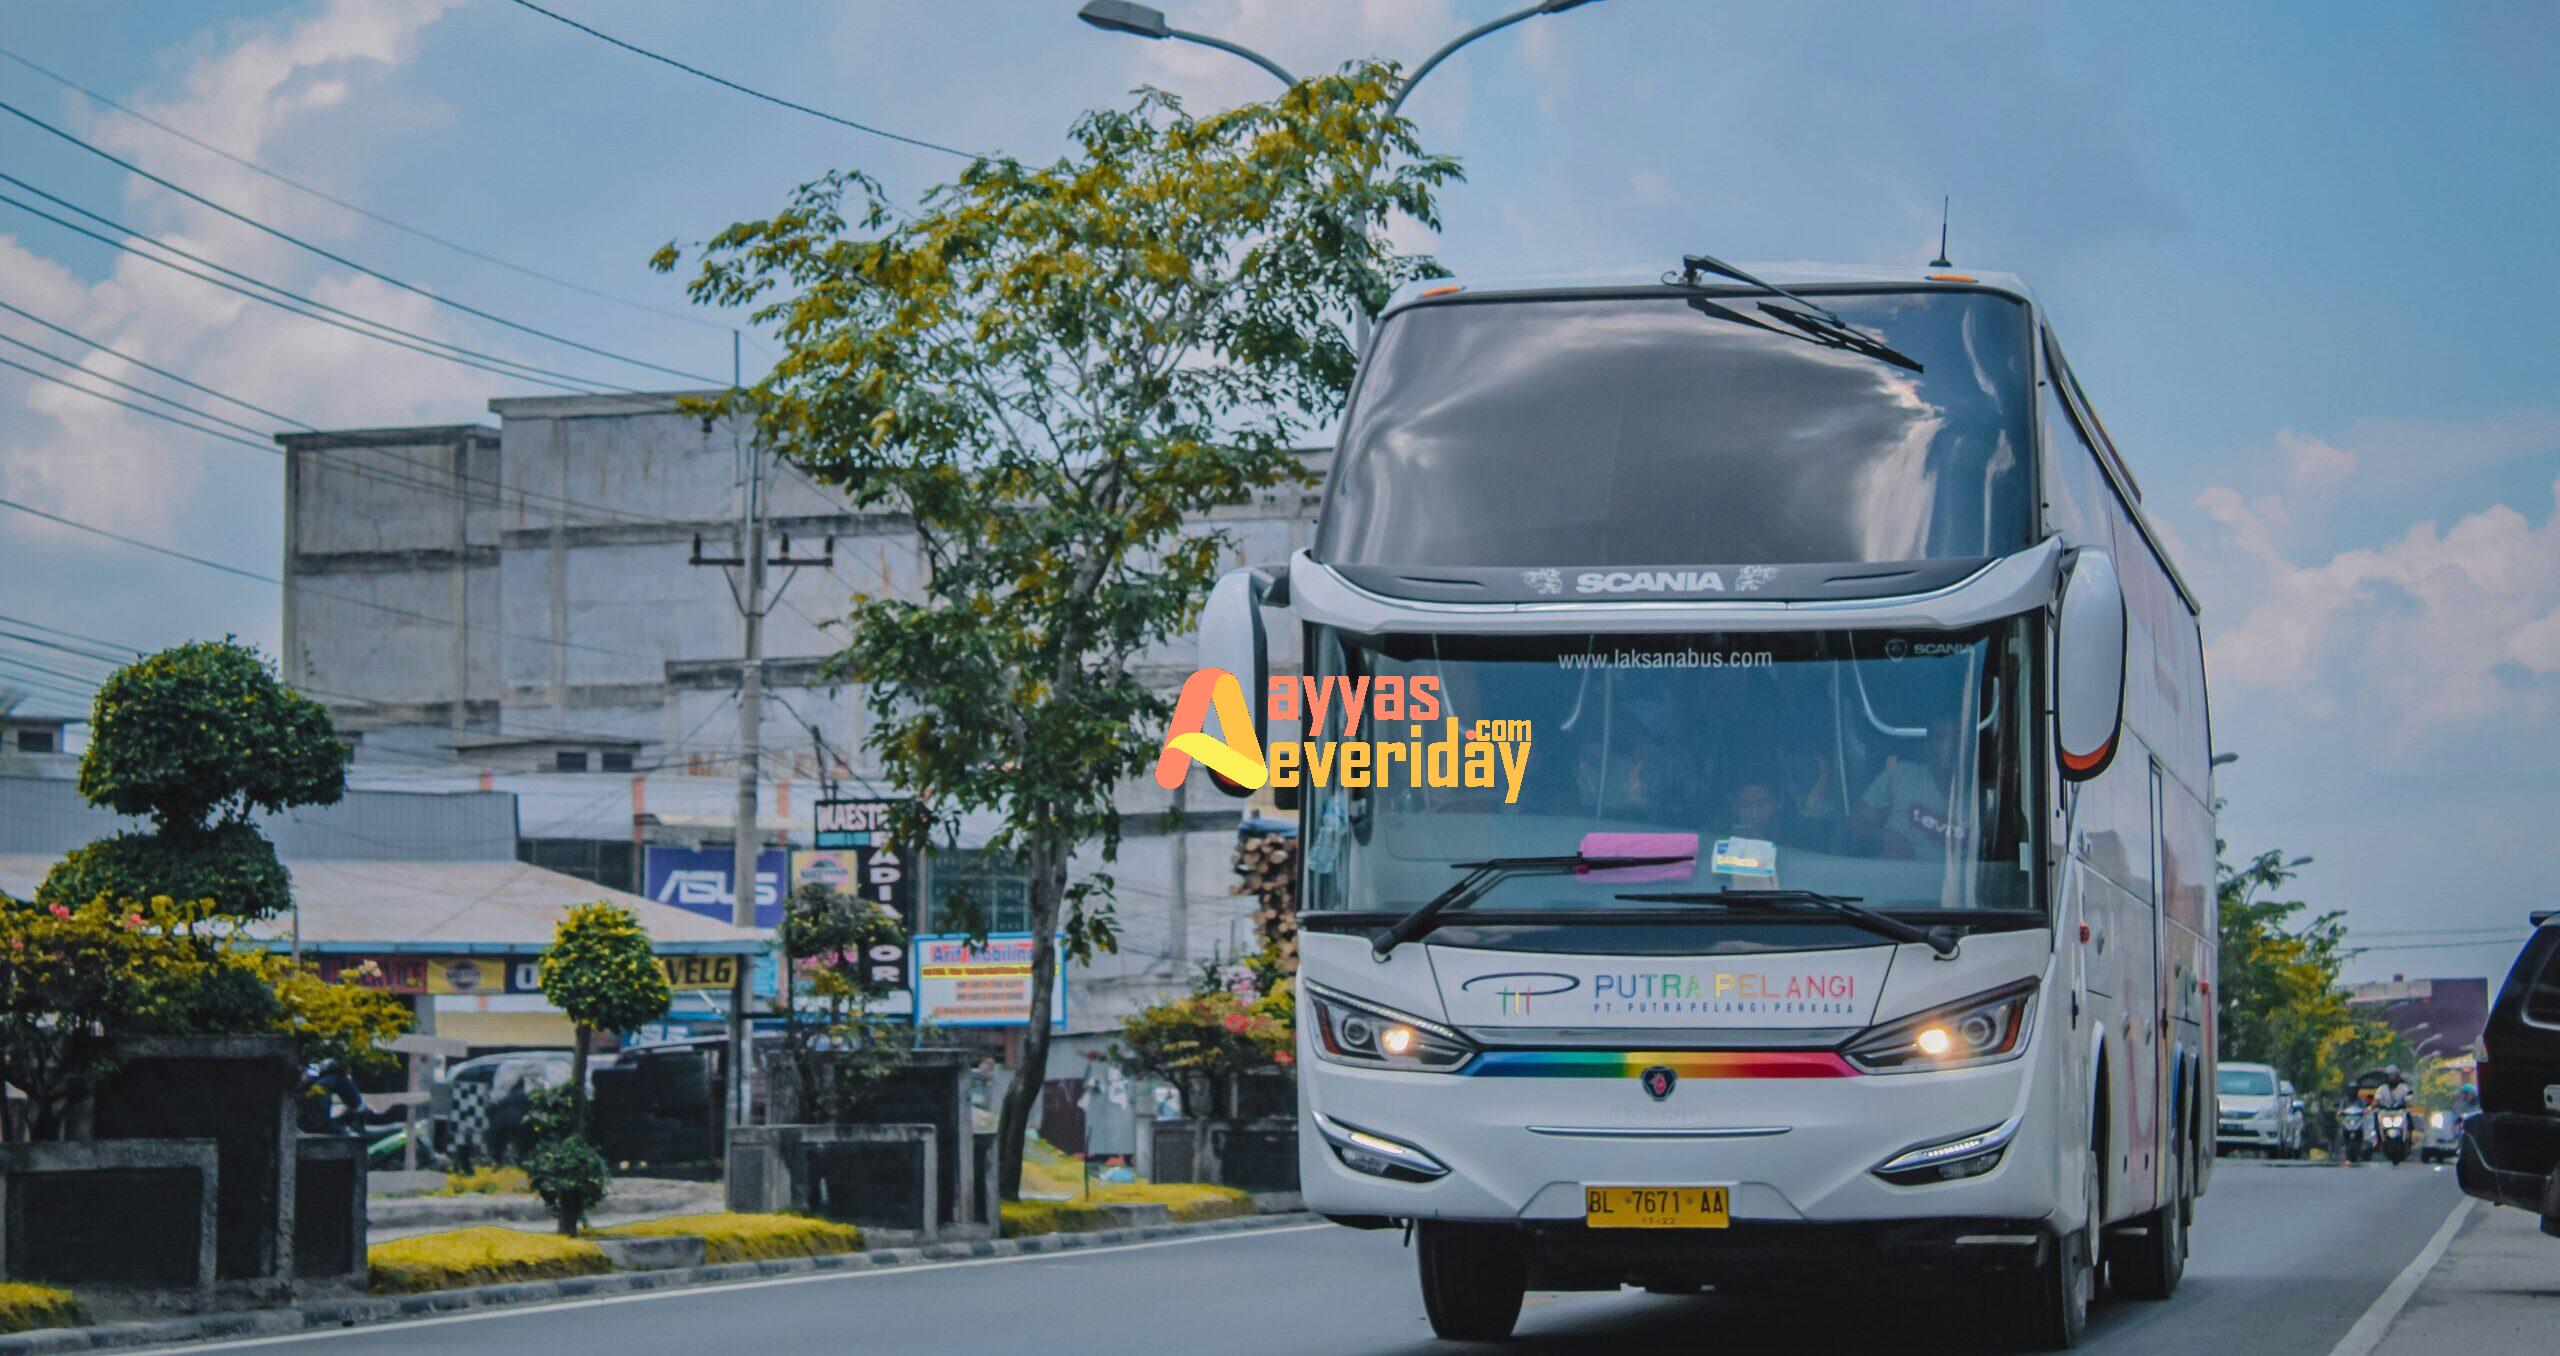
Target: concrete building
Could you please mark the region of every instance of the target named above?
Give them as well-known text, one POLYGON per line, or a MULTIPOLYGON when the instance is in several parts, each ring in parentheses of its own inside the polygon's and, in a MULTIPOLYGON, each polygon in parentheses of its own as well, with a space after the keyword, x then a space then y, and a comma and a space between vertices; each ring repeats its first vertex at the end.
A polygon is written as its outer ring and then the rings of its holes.
MULTIPOLYGON (((492 400, 497 423, 281 435, 287 455, 283 643, 286 678, 329 706, 353 745, 355 785, 428 789, 499 788, 518 796, 524 859, 619 889, 641 890, 646 847, 725 847, 731 836, 743 624, 728 570, 689 563, 696 554, 735 554, 748 465, 745 429, 683 412, 680 393, 492 400)), ((770 843, 808 845, 811 806, 827 783, 867 792, 882 780, 860 751, 869 727, 858 694, 825 678, 825 658, 840 646, 827 632, 854 592, 918 596, 918 549, 900 516, 855 510, 793 470, 772 468, 767 483, 769 545, 805 557, 832 546, 833 565, 774 572, 783 593, 766 617, 761 820, 770 843)), ((1124 953, 1070 976, 1071 1031, 1105 1031, 1129 1008, 1187 976, 1192 960, 1252 941, 1245 904, 1230 894, 1235 803, 1194 796, 1179 834, 1162 830, 1168 795, 1143 780, 1122 788, 1131 836, 1116 864, 1124 953)), ((1278 563, 1311 539, 1316 494, 1294 491, 1215 516, 1237 541, 1237 562, 1278 563)), ((984 838, 965 834, 957 851, 938 848, 929 867, 923 928, 934 928, 933 901, 961 881, 994 906, 1000 929, 1019 913, 1021 890, 972 848, 984 838)), ((1150 656, 1149 675, 1170 689, 1192 666, 1186 651, 1150 656)))
POLYGON ((2490 981, 2484 977, 2410 979, 2396 975, 2390 980, 2354 985, 2349 991, 2349 1004, 2377 1009, 2386 1022, 2409 1041, 2420 1056, 2451 1058, 2474 1051, 2485 1028, 2490 1002, 2490 981))

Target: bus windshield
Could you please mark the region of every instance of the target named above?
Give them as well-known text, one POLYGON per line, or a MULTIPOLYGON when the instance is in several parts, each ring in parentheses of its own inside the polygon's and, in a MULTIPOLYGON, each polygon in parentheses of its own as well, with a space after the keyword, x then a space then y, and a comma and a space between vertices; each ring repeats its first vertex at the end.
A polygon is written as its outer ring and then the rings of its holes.
POLYGON ((1357 731, 1359 738, 1440 740, 1453 717, 1463 740, 1482 723, 1492 738, 1526 742, 1525 767, 1512 785, 1329 787, 1309 783, 1306 822, 1309 910, 1410 910, 1451 885, 1459 863, 1521 854, 1631 857, 1693 853, 1694 865, 1505 879, 1466 911, 1481 922, 1504 909, 1681 909, 1685 904, 1626 902, 1622 893, 1772 889, 1845 895, 1887 912, 2035 910, 2032 709, 2029 617, 1971 630, 1547 636, 1421 635, 1365 639, 1319 629, 1311 656, 1315 675, 1441 694, 1440 722, 1357 731))
MULTIPOLYGON (((1725 563, 1763 566, 1984 558, 2011 554, 2033 542, 2030 324, 2023 304, 1993 293, 1940 289, 1821 295, 1847 321, 1921 363, 1922 373, 1693 309, 1681 293, 1423 304, 1387 320, 1354 399, 1314 555, 1334 566, 1475 568, 1725 563)), ((1715 304, 1756 318, 1756 301, 1740 295, 1715 304)))

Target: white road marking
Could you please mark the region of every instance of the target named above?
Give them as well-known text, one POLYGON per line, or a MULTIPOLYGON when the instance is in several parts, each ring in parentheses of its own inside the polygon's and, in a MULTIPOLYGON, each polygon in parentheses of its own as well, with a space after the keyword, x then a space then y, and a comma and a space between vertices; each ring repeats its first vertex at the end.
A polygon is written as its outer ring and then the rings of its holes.
POLYGON ((159 1352, 186 1353, 249 1349, 295 1343, 360 1337, 388 1330, 455 1324, 630 1303, 831 1281, 854 1281, 943 1270, 1084 1257, 1098 1257, 1143 1250, 1277 1236, 1335 1227, 1326 1223, 1309 1223, 1116 1245, 987 1258, 972 1258, 689 1286, 557 1302, 497 1308, 418 1319, 408 1319, 281 1335, 137 1349, 136 1356, 159 1352))
POLYGON ((2441 1259, 2476 1203, 2467 1195, 2454 1207, 2426 1245, 2398 1275, 2335 1346, 2329 1356, 2368 1356, 2378 1348, 2395 1318, 2441 1259))

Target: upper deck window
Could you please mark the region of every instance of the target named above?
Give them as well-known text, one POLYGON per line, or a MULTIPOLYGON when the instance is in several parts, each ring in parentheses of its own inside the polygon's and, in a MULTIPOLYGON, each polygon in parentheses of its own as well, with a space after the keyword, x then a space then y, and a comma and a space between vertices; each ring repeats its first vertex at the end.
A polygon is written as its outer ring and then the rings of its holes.
MULTIPOLYGON (((1353 403, 1315 554, 1332 565, 1476 567, 1878 562, 1993 557, 2021 550, 2034 540, 2031 323, 2021 302, 1983 291, 1933 289, 1820 295, 1848 321, 1919 363, 1921 372, 1694 310, 1680 293, 1443 303, 1414 306, 1388 319, 1353 403)), ((1757 316, 1757 296, 1716 297, 1732 310, 1757 316)))

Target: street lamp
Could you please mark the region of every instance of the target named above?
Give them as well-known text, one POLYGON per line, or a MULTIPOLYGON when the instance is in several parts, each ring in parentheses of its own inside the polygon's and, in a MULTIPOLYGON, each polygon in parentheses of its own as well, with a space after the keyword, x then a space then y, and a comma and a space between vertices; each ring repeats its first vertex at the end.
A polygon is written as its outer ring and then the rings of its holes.
MULTIPOLYGON (((1242 45, 1209 35, 1171 27, 1161 10, 1129 0, 1089 0, 1078 12, 1079 19, 1096 28, 1154 40, 1172 39, 1215 48, 1248 60, 1290 86, 1296 79, 1274 61, 1242 45)), ((1419 82, 1433 69, 1460 48, 1484 36, 1535 16, 1561 13, 1594 0, 1543 0, 1480 25, 1449 41, 1426 58, 1403 83, 1388 111, 1392 117, 1419 82)))

